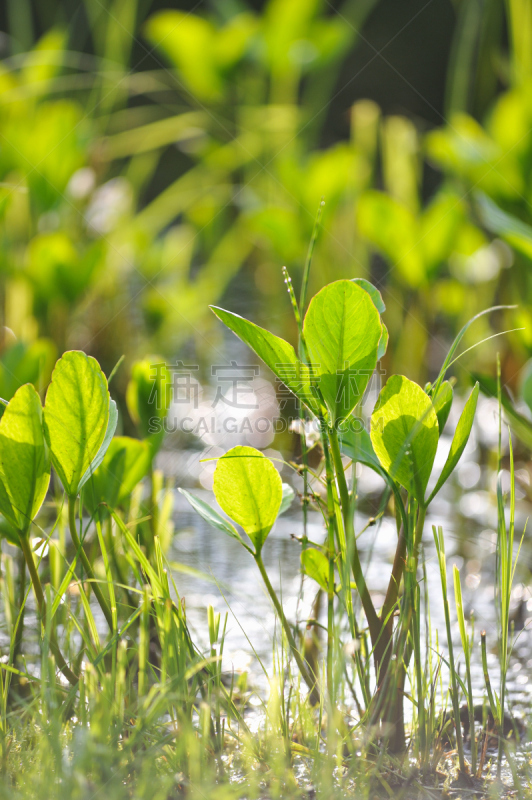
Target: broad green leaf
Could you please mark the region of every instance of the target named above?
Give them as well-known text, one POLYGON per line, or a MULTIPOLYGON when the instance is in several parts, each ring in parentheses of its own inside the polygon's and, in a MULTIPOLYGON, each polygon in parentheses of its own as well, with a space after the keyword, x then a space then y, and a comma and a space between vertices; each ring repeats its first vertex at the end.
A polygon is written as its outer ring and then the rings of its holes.
POLYGON ((449 453, 441 474, 434 489, 431 494, 428 502, 430 502, 448 479, 455 468, 464 450, 469 438, 474 419, 477 403, 479 391, 479 384, 476 383, 465 405, 456 428, 449 453))
POLYGON ((97 454, 89 466, 79 483, 78 491, 83 487, 90 477, 100 465, 103 461, 115 433, 118 421, 118 411, 117 406, 114 400, 110 399, 108 424, 103 442, 97 454))
POLYGON ((358 285, 348 280, 339 280, 325 287, 311 300, 304 322, 304 336, 314 375, 318 382, 318 387, 330 412, 332 424, 347 418, 362 397, 376 364, 378 348, 382 333, 382 327, 379 314, 369 294, 358 285))
POLYGON ((179 491, 188 501, 194 510, 209 524, 241 542, 242 542, 241 536, 233 525, 208 504, 199 498, 180 487, 179 491))
POLYGON ((301 552, 301 562, 305 573, 311 578, 317 582, 324 591, 328 591, 329 585, 329 563, 327 558, 324 553, 314 548, 307 548, 301 552))
POLYGON ((281 505, 279 509, 278 516, 288 511, 295 497, 295 493, 292 487, 288 484, 283 482, 282 485, 282 500, 281 505))
POLYGON ((222 510, 241 526, 253 543, 258 554, 278 515, 282 500, 282 482, 279 474, 272 462, 259 451, 251 447, 236 446, 219 459, 215 470, 213 487, 215 496, 222 510))
POLYGON ((101 461, 88 480, 83 499, 92 514, 100 503, 105 503, 110 507, 115 509, 123 504, 128 498, 135 487, 139 483, 149 470, 152 454, 149 443, 128 437, 114 437, 101 461))
POLYGON ((302 364, 297 357, 293 347, 286 341, 236 314, 217 307, 211 306, 213 313, 261 358, 275 375, 316 414, 319 405, 311 392, 311 384, 308 367, 302 364))
POLYGON ((433 406, 429 398, 419 386, 403 376, 395 375, 389 379, 381 392, 371 419, 371 439, 376 454, 385 470, 413 495, 420 504, 424 504, 424 497, 436 453, 439 436, 438 420, 433 406))
POLYGON ((399 486, 388 472, 384 469, 376 455, 370 436, 366 430, 362 420, 352 417, 344 422, 340 427, 339 432, 341 448, 344 453, 356 463, 360 463, 370 468, 386 482, 394 495, 396 504, 403 520, 407 520, 399 486))
POLYGON ((442 434, 451 409, 453 398, 453 391, 451 383, 448 381, 444 381, 439 388, 436 396, 432 398, 432 402, 437 415, 440 435, 442 434))
POLYGON ((74 497, 78 492, 81 480, 96 457, 104 441, 108 426, 110 401, 106 378, 96 360, 79 351, 68 351, 56 364, 46 396, 44 411, 44 432, 50 451, 52 462, 67 494, 74 497))
POLYGON ((45 498, 50 478, 50 462, 48 450, 44 438, 42 424, 42 406, 38 395, 32 384, 26 384, 18 389, 5 411, 0 421, 0 510, 7 520, 23 535, 27 532, 32 521, 38 512, 45 498))

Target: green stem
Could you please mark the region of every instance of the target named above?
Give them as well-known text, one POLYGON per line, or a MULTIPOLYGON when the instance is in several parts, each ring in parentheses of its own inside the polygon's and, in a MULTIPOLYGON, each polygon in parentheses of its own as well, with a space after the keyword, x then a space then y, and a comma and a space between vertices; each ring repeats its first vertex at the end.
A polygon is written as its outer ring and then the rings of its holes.
POLYGON ((113 630, 113 621, 110 609, 104 597, 89 560, 81 544, 76 527, 75 504, 76 500, 75 496, 68 496, 68 512, 70 533, 74 546, 79 554, 84 568, 91 583, 95 595, 108 624, 110 629, 113 630))
POLYGON ((26 563, 24 553, 21 551, 18 567, 19 571, 18 604, 18 623, 13 651, 13 663, 15 663, 20 652, 22 643, 24 624, 25 609, 24 605, 26 576, 26 563))
POLYGON ((349 494, 341 457, 340 447, 337 434, 335 430, 329 428, 328 433, 340 494, 346 537, 348 543, 352 550, 351 557, 353 574, 369 628, 372 644, 374 648, 382 632, 382 625, 377 614, 366 583, 361 564, 354 531, 353 516, 350 511, 349 494))
POLYGON ((327 635, 327 683, 331 709, 334 705, 333 664, 334 629, 334 571, 335 549, 335 516, 333 483, 334 477, 328 446, 327 426, 323 417, 320 421, 322 432, 322 439, 326 468, 327 504, 328 557, 329 570, 328 577, 328 612, 327 635))
POLYGON ((267 573, 260 553, 253 553, 254 558, 262 577, 266 587, 280 620, 291 650, 302 676, 310 691, 315 691, 317 683, 317 679, 309 671, 297 647, 292 631, 284 613, 282 606, 270 581, 267 573))
MULTIPOLYGON (((46 604, 40 580, 34 560, 30 545, 28 536, 21 533, 19 536, 24 557, 28 568, 39 610, 44 625, 46 625, 46 604)), ((79 679, 68 666, 60 650, 55 637, 54 629, 52 628, 50 636, 50 647, 60 670, 71 684, 75 687, 78 683, 79 679)))

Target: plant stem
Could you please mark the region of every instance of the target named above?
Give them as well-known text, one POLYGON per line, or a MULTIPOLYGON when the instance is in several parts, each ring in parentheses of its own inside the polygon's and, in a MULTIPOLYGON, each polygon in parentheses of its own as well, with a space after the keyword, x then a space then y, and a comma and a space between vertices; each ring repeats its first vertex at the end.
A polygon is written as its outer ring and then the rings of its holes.
POLYGON ((18 565, 19 573, 18 601, 19 617, 13 651, 13 662, 14 664, 20 652, 22 641, 24 626, 24 620, 25 612, 24 603, 26 576, 26 563, 24 553, 21 552, 18 565))
POLYGON ((112 615, 109 607, 97 582, 93 569, 80 541, 76 527, 75 507, 76 497, 68 496, 68 507, 69 527, 72 540, 77 552, 79 552, 82 563, 89 579, 95 595, 108 624, 110 629, 113 630, 113 624, 112 615))
POLYGON ((262 577, 266 587, 280 620, 284 631, 287 637, 288 642, 302 676, 311 692, 316 690, 317 680, 315 676, 311 675, 299 651, 289 624, 284 613, 282 606, 270 581, 267 573, 260 553, 254 553, 254 558, 262 577))
POLYGON ((328 445, 327 428, 324 418, 320 419, 322 431, 322 439, 326 468, 327 504, 328 557, 329 570, 328 577, 328 609, 327 632, 327 686, 332 710, 334 705, 333 662, 334 630, 334 572, 335 550, 335 515, 333 486, 334 480, 334 473, 332 467, 328 445))
POLYGON ((382 626, 377 614, 366 583, 361 564, 356 541, 353 522, 353 517, 350 511, 349 494, 345 478, 337 432, 332 429, 328 429, 328 439, 330 443, 340 494, 346 537, 348 543, 352 550, 351 557, 353 575, 365 614, 374 648, 382 632, 382 626))
MULTIPOLYGON (((20 537, 21 546, 30 575, 40 614, 42 618, 43 624, 46 624, 46 604, 40 580, 34 560, 30 545, 28 536, 20 533, 20 537)), ((60 670, 71 684, 75 687, 78 683, 79 679, 68 666, 60 650, 55 637, 54 629, 52 627, 50 638, 50 647, 60 670)))

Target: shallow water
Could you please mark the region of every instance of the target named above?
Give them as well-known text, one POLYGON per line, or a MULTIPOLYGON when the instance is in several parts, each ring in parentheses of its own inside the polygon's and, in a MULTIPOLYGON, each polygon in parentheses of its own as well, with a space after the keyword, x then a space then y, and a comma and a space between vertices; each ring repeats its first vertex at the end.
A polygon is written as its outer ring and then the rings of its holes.
MULTIPOLYGON (((486 454, 496 441, 498 425, 492 403, 483 400, 473 434, 450 485, 445 486, 431 506, 425 525, 424 550, 430 607, 433 648, 438 634, 439 652, 446 658, 447 649, 440 579, 432 536, 432 525, 444 526, 455 657, 463 665, 458 627, 454 620, 453 564, 460 569, 466 619, 474 612, 475 649, 473 679, 478 702, 485 694, 480 658, 480 631, 487 631, 488 663, 492 685, 498 689, 495 583, 497 527, 496 482, 493 457, 486 454)), ((259 661, 271 670, 277 627, 274 611, 252 557, 233 540, 209 526, 194 513, 183 496, 176 492, 174 522, 177 529, 169 555, 170 560, 205 573, 203 578, 176 569, 175 578, 180 594, 186 598, 187 616, 197 641, 207 647, 207 606, 229 614, 224 655, 224 670, 248 671, 252 684, 265 688, 266 680, 259 661)), ((317 585, 306 578, 302 595, 299 568, 300 544, 291 537, 303 534, 302 514, 296 498, 290 511, 278 520, 265 545, 262 555, 273 584, 282 594, 284 609, 290 621, 308 619, 317 585)), ((514 583, 515 640, 507 690, 510 703, 523 713, 532 698, 532 594, 529 590, 532 550, 525 535, 514 583)), ((378 608, 387 585, 397 537, 394 518, 385 515, 380 522, 363 533, 358 541, 369 585, 378 608)), ((361 512, 356 515, 356 530, 361 531, 377 508, 382 484, 374 472, 358 467, 358 490, 361 512)), ((194 464, 200 453, 189 452, 183 455, 167 453, 160 465, 180 464, 179 474, 173 473, 179 486, 195 487, 194 464), (188 475, 182 469, 182 464, 189 464, 188 475)), ((516 552, 531 507, 518 488, 516 515, 516 552)), ((308 514, 308 538, 321 543, 325 534, 322 517, 316 512, 308 514)), ((452 438, 443 435, 434 470, 436 477, 443 465, 452 438)), ((206 501, 216 506, 212 492, 193 488, 206 501)), ((528 481, 524 463, 516 463, 521 478, 528 481)), ((456 419, 449 420, 448 429, 454 430, 456 419)), ((284 470, 282 479, 295 483, 284 470)), ((503 485, 509 482, 509 475, 502 474, 503 485)))

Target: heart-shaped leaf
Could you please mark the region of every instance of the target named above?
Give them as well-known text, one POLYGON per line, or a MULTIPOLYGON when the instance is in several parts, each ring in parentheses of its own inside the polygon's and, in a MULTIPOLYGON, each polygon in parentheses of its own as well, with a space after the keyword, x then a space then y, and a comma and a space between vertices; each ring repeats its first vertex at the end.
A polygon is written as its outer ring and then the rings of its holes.
POLYGON ((317 582, 324 591, 328 591, 329 585, 329 563, 327 558, 323 552, 313 548, 307 548, 301 552, 301 562, 305 573, 311 578, 317 582))
POLYGON ((47 393, 44 408, 44 432, 50 451, 52 462, 67 494, 72 497, 77 495, 82 480, 102 447, 108 427, 110 411, 110 399, 105 376, 96 360, 79 351, 69 351, 62 356, 55 366, 47 393))
POLYGON ((146 442, 128 437, 115 437, 111 442, 103 459, 88 481, 84 494, 84 501, 92 514, 98 505, 103 502, 111 508, 115 509, 125 502, 135 487, 148 472, 152 456, 152 451, 146 442))
POLYGON ((311 300, 304 322, 304 336, 314 375, 319 382, 319 388, 330 414, 332 424, 345 419, 353 410, 362 397, 377 362, 378 347, 383 332, 379 314, 368 292, 352 281, 340 280, 325 287, 311 300))
POLYGON ((381 391, 371 419, 371 440, 376 454, 385 470, 415 497, 420 504, 424 505, 424 496, 438 446, 439 430, 437 415, 429 398, 419 386, 403 376, 397 375, 391 377, 381 391))
POLYGON ((213 313, 245 343, 249 346, 280 380, 303 402, 316 414, 319 406, 311 388, 311 381, 308 367, 300 362, 296 355, 294 348, 286 341, 236 314, 217 307, 211 306, 213 313))
POLYGON ((233 525, 208 504, 199 498, 180 487, 179 491, 188 501, 194 510, 208 523, 219 530, 236 539, 242 543, 241 536, 233 525))
POLYGON ((479 384, 476 383, 465 405, 457 425, 449 453, 441 474, 433 491, 430 496, 429 503, 448 479, 455 468, 464 450, 470 435, 474 419, 479 393, 479 384))
POLYGON ((223 511, 242 527, 255 546, 255 551, 259 553, 278 515, 282 500, 282 482, 279 474, 272 462, 259 451, 252 447, 236 446, 219 459, 215 470, 213 487, 216 498, 223 511))
POLYGON ((5 410, 0 422, 0 511, 21 535, 25 535, 44 501, 50 480, 50 460, 43 433, 41 404, 38 394, 32 385, 27 384, 19 388, 5 410))

